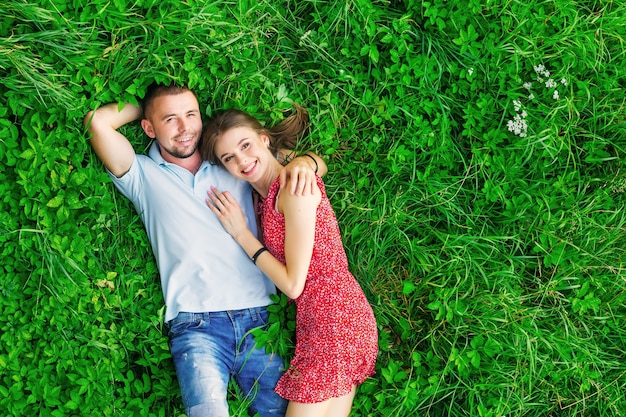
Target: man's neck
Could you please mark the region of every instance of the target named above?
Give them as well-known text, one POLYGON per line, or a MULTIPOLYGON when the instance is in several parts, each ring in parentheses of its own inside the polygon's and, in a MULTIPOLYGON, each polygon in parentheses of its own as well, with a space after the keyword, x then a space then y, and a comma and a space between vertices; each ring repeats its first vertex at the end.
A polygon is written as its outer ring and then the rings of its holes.
POLYGON ((192 155, 186 158, 177 158, 161 150, 161 155, 165 161, 176 165, 188 170, 195 175, 198 171, 202 163, 202 160, 200 156, 199 151, 196 150, 192 155))

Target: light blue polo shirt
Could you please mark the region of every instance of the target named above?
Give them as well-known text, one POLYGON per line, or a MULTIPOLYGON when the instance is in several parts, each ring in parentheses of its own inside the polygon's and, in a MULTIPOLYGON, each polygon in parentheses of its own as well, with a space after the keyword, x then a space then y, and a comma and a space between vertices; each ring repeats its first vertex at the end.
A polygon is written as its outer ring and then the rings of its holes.
POLYGON ((108 172, 117 189, 133 203, 143 222, 157 262, 166 306, 165 322, 175 318, 179 312, 212 312, 265 306, 271 304, 270 295, 276 292, 275 286, 251 261, 235 240, 226 232, 217 218, 206 205, 206 192, 214 185, 221 191, 230 191, 242 207, 251 230, 256 234, 256 225, 249 184, 234 178, 223 169, 205 161, 195 176, 185 169, 165 161, 160 154, 158 143, 154 141, 147 156, 136 154, 130 170, 119 179, 108 172))

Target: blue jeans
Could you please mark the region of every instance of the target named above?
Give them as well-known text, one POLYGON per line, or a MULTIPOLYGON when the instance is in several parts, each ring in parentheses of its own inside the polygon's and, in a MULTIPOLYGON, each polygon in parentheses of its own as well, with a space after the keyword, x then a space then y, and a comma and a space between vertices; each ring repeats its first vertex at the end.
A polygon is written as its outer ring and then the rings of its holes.
POLYGON ((251 402, 250 409, 251 414, 259 412, 261 417, 284 416, 288 402, 274 392, 274 387, 285 369, 283 359, 275 354, 267 354, 264 348, 257 348, 250 330, 266 325, 268 313, 264 307, 251 309, 205 313, 188 313, 182 312, 174 319, 169 322, 169 343, 185 408, 189 417, 202 417, 211 416, 228 417, 227 388, 231 376, 251 402))

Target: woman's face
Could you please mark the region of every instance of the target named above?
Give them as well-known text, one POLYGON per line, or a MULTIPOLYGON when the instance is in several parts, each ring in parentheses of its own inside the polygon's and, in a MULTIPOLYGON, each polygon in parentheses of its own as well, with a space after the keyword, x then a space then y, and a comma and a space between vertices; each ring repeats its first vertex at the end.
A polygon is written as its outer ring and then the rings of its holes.
POLYGON ((216 142, 214 150, 217 157, 224 166, 233 176, 247 181, 252 182, 261 177, 267 162, 272 156, 268 148, 269 144, 269 139, 266 135, 258 134, 255 130, 248 127, 238 127, 229 130, 221 135, 216 142))

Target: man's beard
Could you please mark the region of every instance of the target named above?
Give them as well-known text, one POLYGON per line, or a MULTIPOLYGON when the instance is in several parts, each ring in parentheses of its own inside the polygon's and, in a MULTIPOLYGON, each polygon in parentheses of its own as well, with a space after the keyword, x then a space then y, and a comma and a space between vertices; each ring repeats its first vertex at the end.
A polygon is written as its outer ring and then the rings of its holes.
POLYGON ((162 148, 165 152, 174 157, 180 159, 185 159, 192 156, 195 152, 197 150, 198 144, 197 142, 194 147, 183 153, 175 149, 170 149, 163 147, 162 148))

